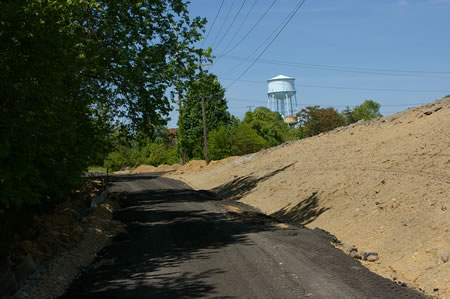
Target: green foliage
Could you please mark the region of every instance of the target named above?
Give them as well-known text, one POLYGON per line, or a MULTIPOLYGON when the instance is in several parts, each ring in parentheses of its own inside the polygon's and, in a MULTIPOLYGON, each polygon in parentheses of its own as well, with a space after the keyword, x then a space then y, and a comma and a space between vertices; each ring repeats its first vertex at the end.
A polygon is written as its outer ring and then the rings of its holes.
POLYGON ((278 112, 273 112, 266 108, 262 107, 257 107, 254 112, 247 112, 242 122, 233 117, 232 121, 232 125, 223 126, 211 132, 209 139, 210 155, 212 159, 222 159, 230 156, 239 155, 243 155, 256 152, 266 148, 278 145, 286 141, 298 139, 304 135, 302 129, 290 129, 288 125, 284 122, 281 116, 278 112))
POLYGON ((203 74, 199 79, 190 83, 183 105, 182 116, 179 120, 179 126, 181 129, 179 132, 179 141, 188 159, 203 159, 203 131, 202 114, 201 99, 204 98, 205 102, 205 110, 208 132, 223 126, 231 125, 231 117, 228 111, 227 103, 224 97, 225 91, 218 81, 216 76, 212 74, 203 74))
POLYGON ((348 106, 341 112, 341 116, 342 116, 346 125, 354 123, 360 120, 368 120, 382 116, 379 111, 380 107, 380 104, 372 100, 365 100, 362 104, 357 106, 352 110, 348 106))
POLYGON ((253 153, 258 151, 262 149, 270 147, 270 146, 266 139, 259 135, 257 130, 254 129, 248 124, 243 123, 243 124, 235 128, 234 135, 232 141, 232 151, 233 155, 243 155, 253 153))
POLYGON ((104 162, 104 166, 107 168, 113 170, 111 171, 116 171, 121 169, 125 167, 130 167, 134 165, 132 157, 131 158, 133 151, 129 148, 123 148, 119 151, 110 152, 104 162))
POLYGON ((107 168, 103 166, 89 166, 88 169, 89 172, 96 172, 105 173, 106 175, 107 171, 107 168))
POLYGON ((380 104, 372 100, 365 100, 361 105, 354 107, 353 111, 351 111, 351 122, 355 122, 359 120, 368 120, 382 116, 379 111, 380 107, 380 104))
POLYGON ((354 118, 352 114, 352 110, 348 105, 344 110, 340 111, 342 112, 340 113, 344 121, 344 124, 347 125, 351 124, 355 122, 354 118))
POLYGON ((316 135, 331 130, 344 124, 344 120, 342 116, 333 108, 321 108, 318 106, 307 106, 297 113, 297 115, 299 118, 300 125, 303 129, 304 136, 308 137, 316 135))
POLYGON ((223 126, 214 130, 209 133, 209 155, 212 160, 219 160, 233 155, 232 147, 233 141, 234 128, 230 126, 223 126))
POLYGON ((211 159, 216 160, 222 159, 231 156, 238 156, 256 152, 262 149, 270 147, 268 143, 264 138, 260 136, 256 130, 252 128, 247 124, 242 123, 237 126, 223 126, 211 132, 209 140, 210 152, 211 159))
POLYGON ((178 159, 178 155, 175 147, 171 147, 167 145, 163 144, 157 144, 153 143, 150 147, 151 152, 148 158, 145 163, 146 164, 156 166, 163 164, 166 164, 171 165, 177 163, 178 159))
POLYGON ((247 112, 241 124, 249 125, 248 126, 257 132, 257 134, 265 140, 266 147, 276 146, 290 139, 291 133, 288 125, 284 121, 281 115, 277 112, 271 112, 268 108, 262 107, 258 107, 252 112, 247 112))
POLYGON ((301 138, 317 135, 323 132, 326 132, 343 125, 347 125, 358 121, 362 119, 367 120, 382 116, 379 111, 380 107, 380 104, 372 100, 366 100, 360 105, 356 106, 353 110, 347 107, 339 113, 333 108, 321 108, 318 106, 310 106, 306 107, 296 114, 300 120, 300 125, 295 132, 296 137, 301 138))
POLYGON ((130 134, 129 130, 126 126, 120 125, 114 131, 109 141, 112 146, 111 150, 104 162, 104 166, 114 171, 126 168, 132 168, 143 164, 157 166, 161 164, 173 164, 178 162, 178 156, 174 139, 176 138, 171 134, 167 128, 163 127, 155 128, 153 137, 141 137, 146 134, 138 132, 134 135, 130 134))
MULTIPOLYGON (((0 1, 0 212, 27 209, 36 211, 53 206, 57 201, 65 199, 72 189, 80 183, 80 176, 89 165, 100 164, 107 152, 111 152, 107 159, 113 168, 134 163, 138 159, 134 154, 139 145, 131 142, 112 145, 109 137, 114 121, 120 120, 129 124, 131 135, 136 136, 136 131, 154 137, 155 128, 164 124, 164 117, 171 108, 166 93, 168 87, 193 75, 196 67, 184 67, 196 60, 196 53, 203 51, 194 48, 193 44, 200 39, 205 20, 199 18, 191 19, 184 0, 155 1, 151 0, 133 1, 91 0, 49 1, 0 1)), ((6 219, 0 217, 0 225, 4 226, 6 219)), ((160 157, 154 154, 153 161, 161 161, 160 157)))

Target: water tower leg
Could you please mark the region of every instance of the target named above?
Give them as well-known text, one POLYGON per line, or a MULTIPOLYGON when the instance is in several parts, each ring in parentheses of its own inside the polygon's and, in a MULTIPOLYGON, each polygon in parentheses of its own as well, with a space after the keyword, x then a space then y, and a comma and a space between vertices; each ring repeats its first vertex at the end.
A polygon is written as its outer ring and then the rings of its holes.
POLYGON ((290 114, 293 115, 294 113, 292 99, 292 97, 289 98, 290 106, 290 111, 291 109, 290 114))

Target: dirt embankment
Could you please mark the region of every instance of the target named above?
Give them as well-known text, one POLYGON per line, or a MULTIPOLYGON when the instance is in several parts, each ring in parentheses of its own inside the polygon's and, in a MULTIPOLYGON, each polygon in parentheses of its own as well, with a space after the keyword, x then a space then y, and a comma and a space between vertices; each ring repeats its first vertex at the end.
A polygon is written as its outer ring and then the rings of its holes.
POLYGON ((79 190, 75 190, 70 198, 59 204, 51 211, 43 215, 34 217, 32 225, 26 230, 17 235, 11 247, 9 255, 0 266, 1 287, 0 297, 11 294, 13 298, 52 298, 63 294, 70 282, 81 273, 82 268, 90 264, 98 251, 110 241, 115 235, 123 230, 122 224, 112 219, 112 212, 119 208, 120 194, 109 194, 105 201, 94 209, 90 210, 91 201, 102 193, 103 186, 101 180, 90 180, 79 190), (81 211, 90 211, 84 214, 81 211))
POLYGON ((267 214, 313 228, 318 227, 330 232, 346 243, 354 245, 360 250, 370 250, 378 252, 379 260, 372 262, 362 261, 368 268, 385 277, 407 283, 411 287, 424 289, 426 293, 443 298, 450 298, 450 262, 447 257, 450 250, 450 99, 448 98, 370 122, 360 122, 347 127, 338 128, 331 132, 249 155, 219 162, 220 167, 193 169, 167 174, 181 179, 197 189, 213 189, 222 197, 235 199, 258 208, 267 214))
POLYGON ((171 165, 160 165, 156 167, 151 165, 141 165, 131 172, 131 174, 137 174, 155 172, 174 172, 174 174, 179 175, 186 173, 196 172, 206 170, 210 170, 214 168, 222 165, 235 158, 236 157, 230 157, 225 159, 216 161, 211 161, 208 166, 204 160, 194 160, 190 161, 184 165, 177 164, 171 165))

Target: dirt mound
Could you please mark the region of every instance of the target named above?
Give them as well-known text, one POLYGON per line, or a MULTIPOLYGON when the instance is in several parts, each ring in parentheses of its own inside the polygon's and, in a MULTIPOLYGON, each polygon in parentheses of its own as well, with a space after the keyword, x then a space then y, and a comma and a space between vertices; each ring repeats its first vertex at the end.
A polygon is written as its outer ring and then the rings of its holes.
POLYGON ((203 160, 194 160, 190 161, 181 167, 179 170, 180 173, 193 172, 199 171, 206 167, 206 162, 203 160))
POLYGON ((182 166, 179 164, 170 165, 162 164, 164 165, 159 165, 156 170, 159 172, 163 172, 172 171, 176 170, 182 166))
MULTIPOLYGON (((123 230, 122 225, 112 219, 112 212, 120 207, 116 195, 109 195, 108 199, 88 214, 79 219, 80 212, 89 208, 93 199, 105 188, 101 180, 90 180, 78 190, 74 191, 70 198, 56 206, 52 211, 33 218, 33 224, 26 230, 16 235, 15 241, 11 244, 9 255, 6 260, 12 267, 14 275, 9 282, 14 284, 8 289, 8 293, 21 287, 11 298, 48 298, 61 295, 75 277, 91 262, 95 255, 114 235, 123 230)), ((1 267, 0 277, 5 268, 1 267)))
POLYGON ((136 169, 131 172, 133 174, 138 174, 151 172, 155 172, 157 171, 155 166, 149 165, 141 165, 136 168, 136 169))
MULTIPOLYGON (((176 172, 175 171, 175 175, 180 175, 185 174, 196 173, 200 171, 210 170, 228 163, 234 159, 238 157, 234 156, 233 156, 220 160, 216 160, 212 161, 207 165, 205 161, 203 160, 193 160, 178 168, 176 172)), ((172 175, 173 174, 168 174, 168 176, 172 175)))
POLYGON ((13 263, 19 263, 24 256, 21 251, 29 252, 35 258, 36 262, 40 264, 52 258, 61 247, 71 247, 79 241, 81 235, 86 229, 85 224, 76 220, 77 213, 81 210, 89 208, 92 200, 103 188, 101 180, 91 180, 84 185, 81 189, 74 192, 71 198, 57 205, 52 213, 33 217, 33 223, 26 231, 22 232, 18 241, 12 244, 10 257, 13 263))
POLYGON ((150 165, 141 165, 131 172, 132 174, 136 174, 152 172, 174 172, 178 175, 186 173, 195 173, 202 170, 208 170, 227 163, 237 157, 229 157, 222 160, 211 161, 207 166, 205 160, 194 160, 190 161, 184 165, 178 164, 169 165, 163 164, 157 167, 150 165))
POLYGON ((152 172, 165 172, 174 171, 180 168, 182 166, 179 164, 170 165, 162 164, 157 167, 150 165, 141 165, 131 172, 133 174, 138 174, 152 172))
POLYGON ((184 172, 183 167, 177 172, 178 176, 196 189, 212 189, 223 197, 242 201, 276 217, 313 228, 318 227, 336 235, 340 240, 356 246, 359 251, 370 250, 378 253, 379 260, 373 262, 361 261, 368 268, 385 277, 408 283, 412 287, 424 289, 428 294, 446 298, 450 298, 450 262, 447 257, 450 250, 450 99, 446 98, 420 107, 409 109, 391 116, 371 121, 361 121, 350 126, 338 128, 330 132, 224 162, 218 167, 206 167, 199 162, 184 172))

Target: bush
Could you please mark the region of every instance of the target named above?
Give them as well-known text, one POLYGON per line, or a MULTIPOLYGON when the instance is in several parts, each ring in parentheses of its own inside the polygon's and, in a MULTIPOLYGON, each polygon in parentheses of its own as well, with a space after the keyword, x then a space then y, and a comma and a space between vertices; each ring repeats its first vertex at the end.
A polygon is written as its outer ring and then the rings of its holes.
POLYGON ((171 147, 167 145, 163 144, 152 143, 149 147, 150 147, 150 154, 143 164, 151 165, 156 166, 164 164, 168 164, 171 165, 177 163, 178 159, 178 155, 175 147, 171 147))
POLYGON ((232 155, 243 155, 253 153, 258 151, 264 148, 270 147, 270 144, 262 137, 258 135, 257 131, 253 129, 248 125, 243 124, 236 128, 235 128, 233 137, 232 142, 232 155))
POLYGON ((209 137, 209 153, 210 159, 215 160, 219 160, 228 157, 232 155, 233 127, 223 126, 210 132, 209 137))

